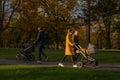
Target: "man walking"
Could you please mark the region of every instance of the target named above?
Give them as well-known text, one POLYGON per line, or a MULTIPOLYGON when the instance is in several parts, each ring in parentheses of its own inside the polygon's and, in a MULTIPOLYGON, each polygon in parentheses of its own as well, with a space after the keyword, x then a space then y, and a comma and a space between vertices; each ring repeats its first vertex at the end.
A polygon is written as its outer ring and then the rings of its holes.
POLYGON ((39 30, 35 43, 36 44, 38 45, 38 52, 39 54, 37 63, 41 63, 42 59, 41 56, 42 54, 45 58, 45 62, 46 61, 48 60, 48 56, 44 53, 42 49, 43 49, 45 41, 44 31, 43 31, 42 27, 38 27, 38 32, 39 30))

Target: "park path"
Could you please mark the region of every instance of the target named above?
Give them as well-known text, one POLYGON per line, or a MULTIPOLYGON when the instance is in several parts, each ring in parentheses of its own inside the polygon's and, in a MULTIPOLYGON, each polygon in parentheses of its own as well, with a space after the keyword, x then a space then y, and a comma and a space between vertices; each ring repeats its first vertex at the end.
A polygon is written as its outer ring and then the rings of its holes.
MULTIPOLYGON (((0 59, 0 65, 9 64, 16 64, 29 65, 35 65, 49 67, 57 67, 58 66, 58 62, 42 62, 42 64, 39 64, 35 61, 26 62, 14 60, 0 59)), ((105 70, 111 70, 120 71, 120 65, 116 65, 106 64, 99 64, 99 66, 94 69, 105 70)), ((65 64, 65 67, 72 67, 71 63, 67 62, 63 63, 65 64)), ((94 67, 90 67, 88 68, 92 68, 94 67)))

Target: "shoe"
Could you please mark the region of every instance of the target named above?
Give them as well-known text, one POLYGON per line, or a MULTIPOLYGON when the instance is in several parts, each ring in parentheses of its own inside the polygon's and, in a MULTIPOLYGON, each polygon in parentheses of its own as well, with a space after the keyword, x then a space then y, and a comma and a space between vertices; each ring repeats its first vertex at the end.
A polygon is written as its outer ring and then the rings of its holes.
POLYGON ((48 55, 45 59, 45 61, 48 61, 48 55))
POLYGON ((36 62, 40 64, 43 62, 39 60, 36 62))
POLYGON ((63 67, 65 66, 61 63, 57 64, 62 67, 63 67))
POLYGON ((73 67, 79 67, 77 65, 73 65, 73 67))

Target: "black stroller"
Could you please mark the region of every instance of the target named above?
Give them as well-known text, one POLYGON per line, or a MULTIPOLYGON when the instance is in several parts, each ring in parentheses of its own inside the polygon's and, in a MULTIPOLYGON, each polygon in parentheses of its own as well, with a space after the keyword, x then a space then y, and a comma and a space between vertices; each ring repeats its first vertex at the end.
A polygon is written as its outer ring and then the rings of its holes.
POLYGON ((34 61, 35 60, 35 56, 31 53, 35 51, 35 49, 34 44, 29 45, 31 44, 23 44, 21 47, 20 51, 18 51, 16 55, 16 59, 19 60, 30 61, 34 61))
POLYGON ((96 47, 92 44, 91 43, 89 44, 87 49, 83 49, 80 45, 75 45, 76 50, 76 54, 75 57, 77 54, 77 59, 78 57, 81 53, 82 57, 81 60, 78 62, 77 63, 78 67, 89 67, 87 66, 91 67, 90 66, 94 67, 98 66, 98 61, 90 56, 91 54, 95 54, 96 52, 96 47))

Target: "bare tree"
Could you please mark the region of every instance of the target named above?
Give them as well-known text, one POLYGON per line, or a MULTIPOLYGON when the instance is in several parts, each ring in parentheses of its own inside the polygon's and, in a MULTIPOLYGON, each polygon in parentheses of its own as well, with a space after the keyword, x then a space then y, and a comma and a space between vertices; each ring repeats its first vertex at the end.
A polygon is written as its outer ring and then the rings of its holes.
POLYGON ((12 18, 15 12, 20 5, 22 0, 0 0, 0 47, 3 47, 3 41, 2 36, 5 36, 1 34, 5 31, 5 30, 9 28, 9 25, 12 18))

